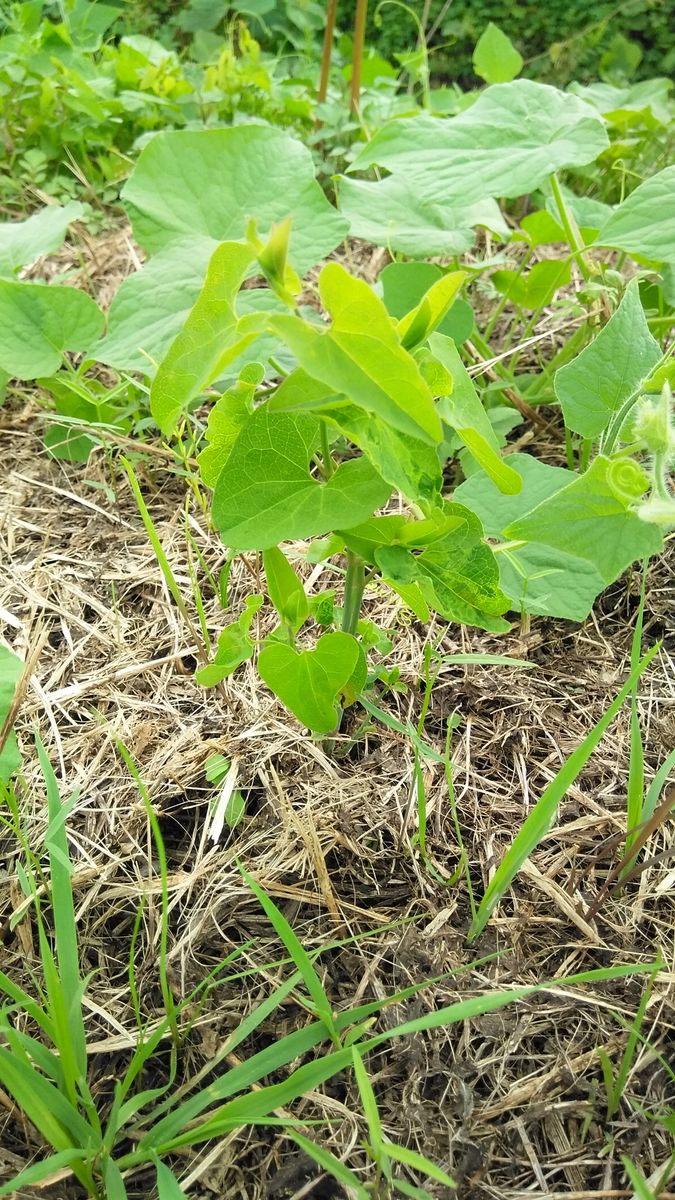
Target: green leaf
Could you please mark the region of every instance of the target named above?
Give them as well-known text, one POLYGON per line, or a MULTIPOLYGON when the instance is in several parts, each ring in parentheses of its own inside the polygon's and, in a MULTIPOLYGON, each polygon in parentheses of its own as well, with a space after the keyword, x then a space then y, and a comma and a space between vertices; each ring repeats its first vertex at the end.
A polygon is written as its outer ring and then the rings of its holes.
POLYGON ((522 483, 516 471, 501 457, 499 443, 493 427, 453 341, 440 334, 435 334, 429 340, 430 350, 452 377, 454 386, 451 394, 442 398, 438 405, 438 412, 444 422, 456 431, 473 458, 504 494, 513 495, 521 491, 522 483))
POLYGON ((520 274, 511 269, 496 270, 491 277, 492 283, 499 292, 508 296, 509 300, 519 306, 530 310, 534 310, 549 304, 560 287, 569 283, 571 276, 571 258, 561 259, 548 259, 536 263, 526 275, 520 274))
POLYGON ((456 1188, 457 1184, 454 1180, 425 1156, 409 1148, 395 1144, 387 1143, 384 1148, 386 1153, 390 1158, 407 1166, 450 1188, 456 1188))
MULTIPOLYGON (((391 316, 397 319, 401 318, 419 303, 430 286, 443 276, 443 270, 433 263, 398 263, 394 262, 384 268, 379 278, 383 291, 383 299, 386 307, 391 316)), ((465 301, 460 299, 455 301, 438 326, 438 332, 452 338, 459 345, 470 336, 474 327, 474 319, 472 307, 465 301)))
POLYGON ((493 22, 489 22, 476 44, 473 55, 473 64, 475 72, 489 84, 509 83, 520 73, 524 60, 507 35, 493 22))
POLYGON ((390 426, 382 419, 350 404, 337 404, 332 407, 327 405, 322 408, 324 416, 366 455, 379 475, 389 484, 412 501, 426 508, 439 501, 442 484, 441 461, 435 448, 390 426))
POLYGON ((435 118, 425 115, 399 119, 384 126, 363 148, 349 168, 350 173, 378 165, 404 177, 422 198, 467 206, 486 197, 515 197, 529 193, 562 167, 581 166, 593 161, 609 144, 604 124, 597 111, 577 98, 549 86, 525 79, 487 88, 469 108, 451 119, 435 118))
POLYGON ((237 437, 249 418, 256 389, 263 375, 263 367, 258 371, 252 371, 250 367, 244 369, 235 385, 220 396, 209 414, 205 438, 207 445, 198 455, 198 463, 203 482, 210 487, 214 487, 235 442, 237 437))
POLYGON ((593 564, 606 584, 612 583, 632 562, 660 552, 664 540, 657 528, 642 521, 631 510, 631 505, 640 497, 636 494, 641 486, 645 492, 649 480, 631 460, 612 461, 599 455, 584 474, 538 505, 527 515, 509 524, 504 531, 506 537, 538 542, 562 552, 585 558, 593 564))
MULTIPOLYGON (((17 685, 23 674, 24 662, 8 648, 0 643, 0 728, 2 728, 13 702, 17 685)), ((0 753, 0 782, 7 783, 11 777, 21 766, 22 758, 14 730, 10 729, 7 739, 0 753)))
POLYGON ((411 356, 401 346, 395 327, 382 302, 365 282, 351 276, 340 264, 332 262, 324 267, 319 278, 319 288, 323 304, 333 319, 331 328, 324 333, 293 316, 272 317, 269 327, 284 340, 308 374, 369 412, 373 412, 401 431, 433 444, 440 442, 442 433, 431 394, 411 356))
POLYGON ((22 1189, 40 1183, 63 1168, 68 1167, 82 1159, 82 1152, 77 1148, 72 1146, 47 1157, 26 1168, 0 1187, 0 1196, 12 1195, 20 1197, 22 1189))
POLYGON ((251 247, 233 242, 224 242, 212 255, 201 292, 182 329, 173 342, 158 369, 150 392, 151 412, 166 437, 173 432, 180 415, 192 400, 205 389, 263 328, 264 319, 261 315, 238 319, 235 307, 235 300, 255 255, 251 247))
POLYGON ((246 598, 246 608, 239 618, 225 627, 220 634, 217 651, 214 662, 199 668, 195 673, 195 681, 204 687, 213 687, 233 673, 238 666, 252 657, 254 644, 248 635, 255 615, 263 604, 262 595, 253 594, 246 598))
POLYGON ((638 390, 641 382, 661 358, 660 347, 650 332, 640 299, 638 281, 634 279, 628 286, 618 308, 598 335, 575 359, 558 370, 554 380, 556 394, 561 404, 567 427, 586 438, 595 439, 606 429, 611 419, 638 390))
POLYGON ((319 638, 313 651, 298 650, 277 642, 267 643, 259 655, 258 666, 260 676, 272 691, 303 724, 317 734, 329 734, 336 728, 338 717, 336 702, 337 695, 348 682, 358 662, 358 643, 351 635, 340 632, 329 632, 319 638))
POLYGON ((466 277, 466 272, 458 271, 445 274, 431 285, 416 305, 399 320, 397 330, 402 346, 411 351, 422 344, 436 331, 451 307, 466 277))
POLYGON ((391 489, 376 473, 366 458, 352 459, 339 465, 328 482, 318 482, 309 474, 309 463, 319 444, 319 421, 309 414, 273 413, 264 406, 254 411, 235 443, 215 487, 212 510, 214 523, 226 544, 237 549, 266 549, 287 540, 300 540, 357 524, 386 502, 391 489))
POLYGON ((361 1183, 353 1171, 349 1168, 338 1158, 321 1146, 300 1134, 297 1130, 289 1128, 288 1134, 300 1147, 308 1157, 317 1163, 321 1170, 336 1179, 353 1193, 354 1200, 368 1200, 371 1194, 361 1183))
POLYGON ((672 202, 673 193, 675 189, 675 165, 670 165, 649 178, 632 192, 614 211, 600 229, 596 244, 621 249, 631 254, 639 254, 657 262, 672 262, 675 258, 675 207, 672 202))
POLYGON ((488 886, 469 931, 469 940, 474 940, 485 926, 491 914, 522 865, 550 828, 560 802, 581 771, 643 671, 660 648, 657 644, 640 662, 604 715, 596 724, 580 745, 570 756, 547 787, 519 830, 511 846, 488 886))
POLYGON ((50 205, 33 214, 24 221, 0 223, 0 275, 12 275, 25 265, 33 262, 38 258, 59 248, 63 241, 69 224, 81 217, 84 211, 83 206, 75 201, 70 201, 64 206, 50 205))
POLYGON ((433 541, 416 555, 402 546, 385 547, 375 552, 375 558, 385 580, 398 588, 417 584, 426 602, 448 620, 496 631, 507 631, 510 625, 499 616, 508 608, 508 600, 499 587, 499 569, 493 551, 483 542, 483 529, 477 517, 461 504, 446 503, 443 510, 446 516, 459 519, 459 524, 444 536, 433 541))
POLYGON ((244 239, 249 218, 255 218, 261 237, 290 214, 294 217, 289 260, 301 275, 332 251, 347 233, 347 223, 328 202, 315 178, 311 153, 301 143, 280 130, 256 124, 237 127, 194 131, 172 131, 156 134, 144 148, 122 194, 131 214, 134 236, 151 255, 175 241, 192 244, 197 252, 211 254, 222 241, 244 239))
POLYGON ((308 600, 301 582, 285 556, 276 545, 264 551, 263 562, 269 597, 282 621, 290 627, 295 634, 307 618, 309 611, 308 600))
POLYGON ((174 1174, 165 1164, 158 1160, 156 1164, 156 1169, 158 1200, 187 1200, 187 1195, 178 1182, 174 1174))
MULTIPOLYGON (((591 561, 540 544, 535 540, 496 554, 500 572, 500 586, 511 599, 516 610, 580 621, 587 617, 596 598, 604 588, 604 581, 591 561)), ((521 477, 523 488, 518 496, 504 496, 490 479, 477 472, 455 490, 454 497, 475 512, 483 524, 487 536, 507 541, 504 529, 578 478, 572 472, 547 465, 526 454, 509 455, 509 464, 521 477)))
POLYGON ((0 367, 13 377, 28 380, 53 374, 60 368, 64 351, 87 350, 100 335, 104 319, 102 312, 91 298, 77 288, 0 279, 0 367))
POLYGON ((434 255, 454 256, 463 254, 474 246, 476 227, 487 228, 503 241, 508 241, 511 233, 495 200, 490 197, 482 197, 466 206, 459 197, 448 199, 440 193, 434 198, 420 195, 413 183, 397 172, 379 181, 355 180, 344 177, 339 181, 338 194, 340 210, 349 221, 351 235, 385 247, 394 252, 417 258, 434 255))

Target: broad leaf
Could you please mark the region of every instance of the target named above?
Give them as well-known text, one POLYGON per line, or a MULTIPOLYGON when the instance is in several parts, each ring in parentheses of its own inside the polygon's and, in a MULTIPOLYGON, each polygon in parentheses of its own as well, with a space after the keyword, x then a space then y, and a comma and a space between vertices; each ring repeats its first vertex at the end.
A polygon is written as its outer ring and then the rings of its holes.
POLYGON ((439 497, 442 484, 441 462, 435 447, 400 432, 378 416, 363 409, 338 396, 326 385, 308 375, 301 367, 283 381, 268 403, 271 412, 290 411, 310 411, 319 413, 362 450, 385 481, 412 501, 425 505, 432 503, 439 497))
MULTIPOLYGON (((91 351, 99 361, 122 370, 137 370, 147 375, 152 375, 184 325, 199 296, 214 246, 206 242, 197 247, 188 242, 183 244, 173 243, 123 282, 113 300, 109 313, 107 334, 91 351)), ((268 289, 257 288, 241 291, 237 302, 238 316, 260 311, 285 311, 285 305, 268 289)), ((284 354, 284 347, 272 335, 262 335, 255 343, 256 357, 265 365, 271 354, 284 354)), ((231 364, 230 370, 236 375, 237 364, 231 364)))
POLYGON ((408 350, 413 350, 427 340, 438 328, 450 309, 466 277, 466 273, 459 271, 445 274, 432 284, 418 303, 399 320, 397 328, 398 335, 404 348, 408 350))
POLYGON ((215 487, 213 502, 213 520, 226 544, 237 549, 266 549, 287 540, 298 540, 357 524, 386 502, 391 490, 364 457, 341 463, 328 482, 320 483, 309 474, 310 462, 319 445, 319 421, 309 414, 273 413, 264 406, 254 412, 236 440, 215 487))
MULTIPOLYGON (((13 702, 16 688, 24 669, 24 664, 21 659, 0 642, 0 728, 2 728, 13 702)), ((14 772, 20 767, 22 759, 18 746, 14 730, 10 729, 6 742, 0 753, 0 782, 7 783, 14 772)))
POLYGON ((337 695, 349 682, 358 663, 359 655, 358 642, 350 635, 339 631, 323 634, 312 651, 296 650, 290 646, 277 642, 268 642, 259 655, 258 668, 261 677, 274 693, 294 714, 303 724, 317 734, 329 734, 336 728, 338 720, 337 695))
POLYGON ((224 369, 256 336, 263 326, 260 314, 239 320, 235 307, 237 295, 255 255, 251 248, 240 243, 224 242, 212 255, 204 283, 195 305, 159 367, 150 394, 152 414, 165 436, 173 432, 178 418, 190 402, 221 374, 224 369))
MULTIPOLYGON (((418 304, 431 286, 443 277, 444 273, 440 267, 432 263, 390 263, 382 272, 379 278, 384 302, 388 312, 396 319, 400 319, 418 304)), ((459 298, 453 304, 438 326, 436 331, 454 339, 456 344, 462 344, 471 334, 474 327, 474 317, 472 307, 465 301, 459 298)))
POLYGON ((649 329, 641 303, 637 279, 629 284, 618 308, 598 335, 574 360, 557 371, 554 382, 555 392, 561 404, 567 427, 586 438, 595 439, 606 429, 612 417, 620 412, 661 357, 660 348, 649 329))
POLYGON ((612 583, 632 562, 660 552, 664 541, 657 528, 641 520, 631 509, 650 484, 644 473, 632 460, 612 460, 601 456, 595 459, 587 471, 553 496, 545 500, 525 516, 509 524, 504 531, 505 537, 538 542, 565 553, 585 558, 593 564, 606 584, 612 583))
POLYGON ((50 375, 59 370, 64 352, 88 349, 99 336, 104 322, 103 313, 88 295, 76 288, 0 279, 0 367, 12 377, 28 380, 50 375))
POLYGON ((560 287, 570 282, 571 274, 571 259, 547 259, 536 263, 527 274, 521 274, 511 269, 500 269, 491 274, 491 280, 496 289, 513 303, 523 308, 534 310, 549 304, 560 287))
POLYGON ((58 249, 63 241, 69 224, 81 217, 84 210, 81 204, 71 200, 64 206, 50 205, 35 213, 24 221, 0 223, 0 275, 12 275, 25 265, 33 262, 39 257, 58 249))
POLYGON ((416 554, 401 546, 384 547, 374 554, 385 580, 399 589, 417 585, 426 603, 448 620, 496 631, 507 631, 510 625, 499 616, 508 608, 508 599, 499 587, 499 570, 493 551, 483 542, 483 529, 477 517, 461 504, 449 503, 444 506, 444 515, 460 519, 460 523, 444 536, 433 541, 416 554))
POLYGON ((430 349, 453 378, 453 389, 451 395, 443 397, 438 405, 439 416, 457 433, 475 461, 497 485, 501 492, 512 495, 520 492, 522 484, 519 476, 500 454, 499 442, 488 416, 479 399, 471 379, 452 340, 436 333, 430 339, 430 349))
POLYGON ((205 439, 207 444, 198 456, 199 469, 204 483, 210 487, 214 487, 226 461, 239 434, 249 418, 257 386, 261 382, 263 370, 252 365, 243 369, 238 381, 219 397, 209 414, 205 439))
POLYGON ((518 75, 523 65, 523 59, 507 35, 493 22, 489 23, 477 42, 473 55, 473 64, 475 72, 489 84, 508 83, 518 75))
MULTIPOLYGON (((581 621, 587 617, 597 596, 604 590, 604 582, 593 563, 573 553, 569 553, 532 541, 495 554, 500 570, 500 583, 503 590, 511 599, 515 610, 581 621)), ((506 542, 505 528, 525 515, 543 501, 556 494, 577 478, 572 472, 545 464, 527 454, 509 455, 509 463, 522 479, 523 487, 519 495, 504 496, 489 478, 477 472, 455 490, 454 497, 477 514, 483 525, 487 536, 506 542)))
POLYGON ((405 433, 434 444, 441 441, 442 432, 431 394, 411 356, 401 346, 395 327, 382 302, 364 281, 356 279, 337 263, 329 263, 321 272, 319 286, 323 304, 333 319, 330 329, 323 333, 292 316, 272 317, 269 323, 271 330, 284 340, 308 374, 405 433))
POLYGON ((349 167, 350 173, 378 165, 404 177, 422 198, 467 206, 486 197, 515 197, 532 191, 562 167, 581 166, 593 161, 609 144, 603 121, 597 111, 579 99, 549 86, 524 79, 487 88, 473 105, 455 118, 445 119, 422 116, 394 121, 375 134, 349 167))
POLYGON ((397 173, 377 182, 342 178, 339 183, 338 194, 341 213, 349 220, 351 234, 374 244, 384 246, 394 252, 417 258, 434 255, 460 255, 474 247, 476 227, 485 227, 504 241, 508 240, 511 232, 494 200, 490 197, 482 198, 468 205, 462 203, 459 197, 448 199, 440 193, 434 198, 419 195, 416 185, 397 173))
POLYGON ((213 663, 200 667, 195 673, 196 682, 205 687, 213 687, 233 673, 238 666, 252 657, 254 644, 249 635, 253 620, 263 603, 262 595, 253 594, 247 597, 245 610, 236 621, 231 623, 224 628, 219 636, 217 652, 213 663))
POLYGON ((675 190, 675 165, 671 165, 649 178, 632 192, 615 210, 600 230, 597 239, 597 245, 619 248, 631 254, 639 254, 658 262, 672 262, 675 258, 675 205, 672 200, 675 190))
POLYGON ((157 133, 143 150, 123 192, 131 216, 135 237, 151 255, 173 242, 190 240, 197 253, 210 255, 220 241, 243 239, 249 219, 255 217, 261 237, 268 234, 273 224, 293 215, 290 255, 291 265, 302 274, 333 250, 347 233, 347 223, 329 203, 315 179, 311 152, 281 130, 259 125, 248 125, 231 128, 157 133))

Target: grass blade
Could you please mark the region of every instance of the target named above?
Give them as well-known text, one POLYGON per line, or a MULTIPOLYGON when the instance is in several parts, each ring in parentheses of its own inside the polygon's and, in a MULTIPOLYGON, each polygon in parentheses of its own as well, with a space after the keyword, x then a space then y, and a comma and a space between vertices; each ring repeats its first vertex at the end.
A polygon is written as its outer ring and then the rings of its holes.
POLYGON ((156 1166, 157 1190, 159 1200, 187 1200, 186 1194, 173 1173, 166 1165, 157 1159, 156 1166))
POLYGON ((573 752, 547 787, 519 831, 485 892, 477 913, 469 928, 468 941, 473 941, 481 932, 522 865, 551 826, 559 803, 584 766, 639 678, 660 648, 657 644, 640 661, 615 699, 578 748, 573 752))
POLYGON ((458 1187, 456 1182, 440 1168, 433 1163, 423 1155, 409 1148, 395 1144, 386 1143, 385 1150, 390 1158, 405 1165, 450 1188, 458 1187))
POLYGON ((289 1135, 306 1154, 324 1171, 353 1193, 355 1200, 367 1200, 370 1194, 360 1182, 357 1176, 340 1160, 332 1154, 295 1130, 289 1130, 289 1135))

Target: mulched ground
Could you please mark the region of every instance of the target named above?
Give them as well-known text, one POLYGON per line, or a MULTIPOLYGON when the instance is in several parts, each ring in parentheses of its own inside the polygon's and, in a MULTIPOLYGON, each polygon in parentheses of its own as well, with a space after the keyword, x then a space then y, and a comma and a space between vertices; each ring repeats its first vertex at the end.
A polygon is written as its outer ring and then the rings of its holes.
MULTIPOLYGON (((645 983, 644 975, 594 987, 558 987, 491 1015, 385 1047, 368 1061, 386 1135, 433 1158, 459 1181, 457 1193, 429 1184, 430 1194, 472 1200, 631 1197, 620 1155, 628 1155, 655 1181, 668 1159, 672 1139, 648 1114, 674 1109, 675 1088, 662 1059, 673 1059, 675 1016, 675 872, 672 819, 650 840, 645 870, 590 921, 586 914, 616 856, 625 827, 629 722, 624 710, 562 803, 556 820, 477 943, 466 946, 470 910, 466 881, 451 881, 460 858, 443 764, 424 762, 430 871, 415 849, 414 751, 409 739, 354 710, 331 754, 287 716, 247 664, 217 692, 195 684, 196 647, 164 583, 125 476, 112 457, 96 451, 86 466, 56 462, 42 448, 45 417, 26 391, 0 413, 0 634, 23 658, 43 642, 19 722, 30 808, 24 820, 33 850, 40 849, 47 824, 43 783, 29 747, 31 732, 39 728, 65 796, 78 792, 69 827, 84 973, 93 972, 86 999, 92 1075, 102 1107, 125 1063, 135 1027, 126 987, 128 946, 139 901, 147 898, 136 959, 145 1014, 160 1016, 157 970, 159 884, 145 810, 116 745, 121 740, 137 765, 158 815, 170 862, 170 982, 178 999, 247 937, 256 939, 242 961, 258 971, 247 982, 215 989, 197 1016, 179 1068, 188 1080, 210 1060, 226 1035, 283 972, 265 967, 284 953, 236 867, 239 859, 281 908, 308 950, 352 937, 320 958, 328 992, 338 1010, 452 972, 408 1002, 382 1012, 381 1029, 474 994, 613 964, 662 960, 618 1113, 608 1122, 599 1048, 618 1066, 645 983), (246 809, 242 823, 214 845, 208 835, 213 795, 204 764, 216 751, 237 760, 246 809)), ((527 659, 536 669, 443 665, 435 688, 424 735, 441 752, 449 715, 462 716, 452 741, 456 811, 475 894, 479 898, 513 836, 542 790, 614 697, 626 677, 640 582, 632 573, 608 590, 583 626, 538 618, 502 637, 434 624, 424 629, 376 586, 366 592, 367 614, 391 632, 406 692, 381 693, 377 703, 402 722, 420 714, 425 640, 450 653, 485 650, 527 659)), ((341 1197, 338 1186, 316 1174, 279 1129, 243 1131, 175 1163, 192 1196, 280 1200, 341 1197)), ((640 682, 648 780, 675 742, 675 701, 672 552, 649 567, 644 647, 664 638, 664 648, 640 682)), ((155 454, 141 471, 145 498, 195 624, 185 528, 215 574, 226 552, 169 462, 155 454)), ((340 1076, 296 1106, 294 1116, 326 1120, 321 1138, 333 1151, 366 1171, 365 1130, 352 1078, 340 1076)), ((21 901, 16 842, 0 828, 0 927, 3 969, 27 987, 39 961, 30 912, 9 929, 21 901)), ((40 1154, 40 1140, 0 1090, 0 1182, 40 1154)), ((291 1001, 241 1052, 247 1054, 308 1019, 291 1001)), ((252 584, 253 555, 231 573, 230 608, 237 615, 252 584)), ((226 620, 193 554, 212 638, 226 620)), ((99 253, 102 288, 114 263, 118 281, 128 262, 118 242, 99 253)), ((81 1196, 66 1176, 33 1194, 63 1200, 81 1196)), ((340 583, 331 567, 305 569, 310 590, 340 583)), ((151 1176, 127 1181, 133 1200, 150 1195, 151 1176)), ((535 431, 528 449, 545 456, 556 444, 535 431)))

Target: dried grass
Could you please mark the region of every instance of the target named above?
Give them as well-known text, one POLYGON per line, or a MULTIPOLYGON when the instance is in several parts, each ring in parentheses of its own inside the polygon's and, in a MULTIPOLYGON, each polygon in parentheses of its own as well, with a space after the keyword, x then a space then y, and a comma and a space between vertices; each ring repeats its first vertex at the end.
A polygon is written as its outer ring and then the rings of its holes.
MULTIPOLYGON (((464 883, 442 886, 414 854, 413 753, 407 739, 377 724, 348 744, 360 717, 351 715, 336 758, 306 736, 259 683, 249 663, 226 683, 223 694, 201 691, 193 680, 196 650, 166 589, 125 479, 97 452, 86 467, 53 461, 41 447, 42 418, 33 408, 10 410, 0 432, 4 469, 0 483, 1 635, 24 658, 46 637, 17 725, 24 747, 39 728, 66 795, 79 791, 69 824, 84 972, 95 971, 86 995, 92 1070, 104 1098, 135 1034, 126 988, 126 955, 138 903, 147 898, 136 965, 145 1012, 160 1014, 156 972, 159 890, 146 814, 115 746, 120 738, 137 763, 160 821, 169 859, 171 984, 179 998, 242 939, 257 938, 244 960, 259 973, 214 993, 197 1019, 181 1064, 185 1079, 197 1072, 277 972, 270 964, 282 953, 235 863, 240 859, 281 907, 308 949, 357 934, 369 936, 321 957, 326 984, 336 1008, 386 994, 424 978, 460 971, 381 1018, 395 1022, 481 990, 525 983, 611 963, 664 960, 620 1111, 608 1127, 604 1120, 598 1046, 618 1061, 627 1036, 613 1013, 631 1021, 644 983, 628 979, 600 988, 558 988, 495 1014, 378 1051, 369 1064, 387 1135, 420 1150, 458 1177, 461 1200, 526 1200, 631 1196, 619 1155, 629 1154, 649 1177, 668 1159, 668 1136, 640 1113, 673 1105, 672 1085, 658 1058, 673 1042, 675 983, 672 820, 650 842, 647 868, 623 895, 610 897, 593 923, 584 915, 613 861, 616 837, 625 827, 629 715, 622 713, 561 806, 557 821, 519 876, 476 947, 464 943, 470 915, 464 883), (247 806, 243 824, 216 846, 207 835, 212 793, 203 768, 214 751, 237 759, 247 806)), ((395 634, 393 657, 410 691, 380 701, 401 720, 417 715, 425 639, 441 640, 443 651, 486 650, 527 658, 536 671, 445 665, 435 688, 424 734, 442 749, 446 717, 457 710, 463 718, 454 746, 457 805, 474 888, 480 895, 530 805, 600 714, 625 677, 640 586, 631 575, 610 589, 582 627, 542 619, 505 637, 417 624, 374 587, 367 592, 368 615, 395 634)), ((317 1181, 280 1132, 253 1130, 229 1138, 199 1159, 186 1159, 195 1198, 337 1197, 335 1185, 317 1181)), ((650 566, 644 640, 666 637, 666 646, 640 685, 649 778, 671 746, 675 732, 672 621, 673 564, 667 554, 650 566)), ((21 907, 15 844, 0 832, 0 921, 4 969, 25 984, 39 960, 29 909, 12 931, 9 920, 21 907)), ((144 475, 146 501, 190 610, 182 482, 154 460, 144 475)), ((302 1115, 328 1118, 325 1137, 337 1154, 351 1153, 364 1135, 352 1084, 341 1077, 301 1104, 302 1115)), ((449 878, 459 857, 442 766, 426 763, 429 851, 439 872, 449 878)), ((0 1179, 8 1177, 38 1148, 33 1136, 0 1093, 0 1179)), ((48 819, 39 772, 30 752, 25 765, 32 807, 26 821, 33 849, 40 847, 48 819)), ((192 513, 189 528, 211 569, 219 570, 225 551, 199 514, 192 513)), ((97 247, 103 277, 88 276, 100 299, 110 270, 129 268, 117 243, 97 247)), ((231 578, 231 607, 238 612, 252 581, 240 559, 231 578)), ((288 1031, 304 1014, 290 1002, 264 1037, 288 1031)), ((215 599, 205 597, 209 630, 216 637, 224 618, 215 599)), ((340 582, 330 566, 311 574, 315 589, 340 582)), ((60 1200, 79 1195, 66 1179, 42 1194, 60 1200)), ((537 452, 554 457, 559 445, 538 435, 537 452)), ((139 1176, 129 1195, 146 1197, 151 1182, 139 1176)))

